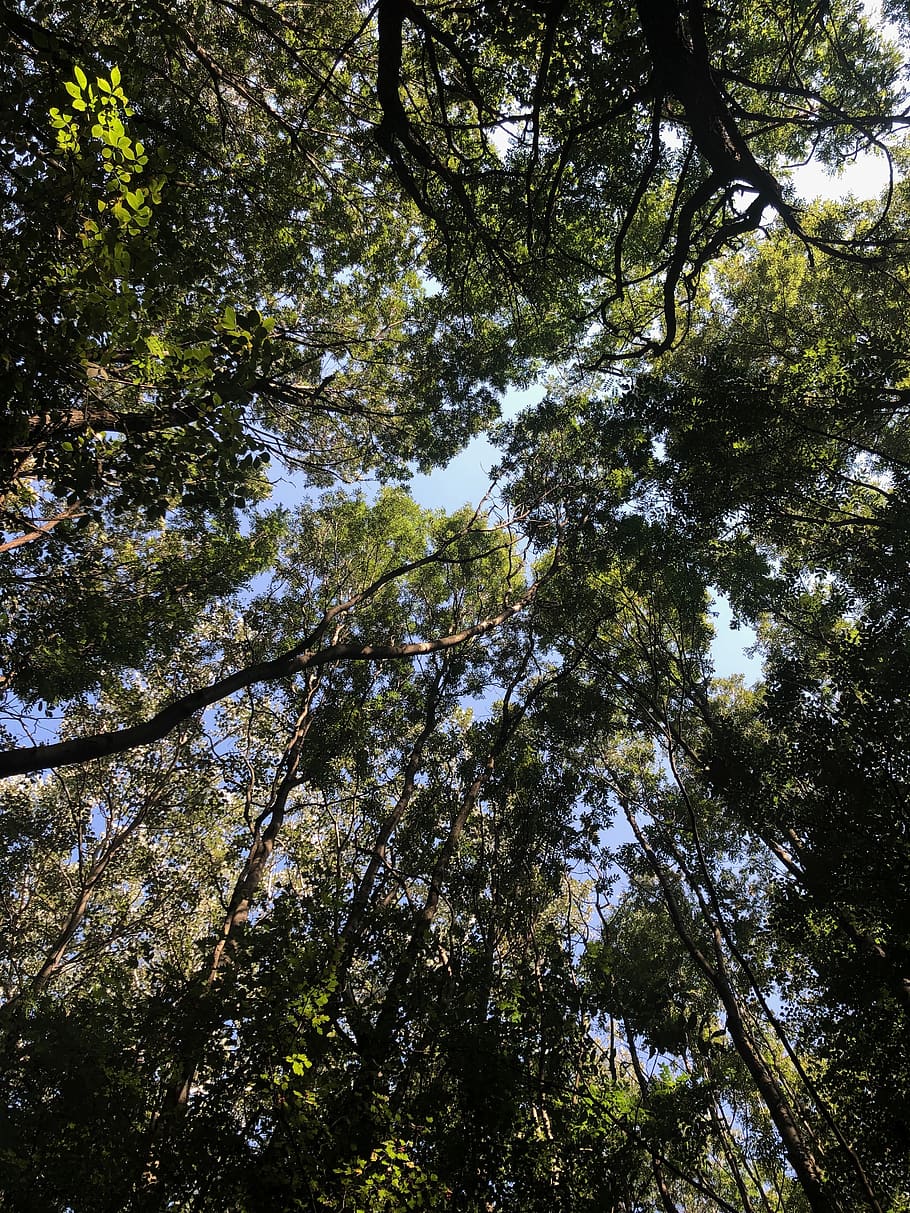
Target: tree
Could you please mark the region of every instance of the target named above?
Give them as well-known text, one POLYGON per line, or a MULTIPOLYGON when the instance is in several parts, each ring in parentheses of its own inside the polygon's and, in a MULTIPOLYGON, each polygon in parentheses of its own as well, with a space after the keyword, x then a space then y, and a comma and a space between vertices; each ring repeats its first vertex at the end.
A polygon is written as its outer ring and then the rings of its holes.
POLYGON ((143 4, 122 7, 24 4, 0 17, 11 51, 0 155, 4 308, 0 349, 4 743, 0 821, 0 1209, 544 1211, 567 1213, 903 1213, 910 1190, 908 1076, 901 1046, 910 997, 906 900, 906 188, 895 180, 880 204, 800 202, 786 167, 810 154, 835 167, 869 147, 902 165, 904 12, 893 37, 847 3, 779 8, 641 0, 632 11, 602 5, 234 4, 143 4), (413 469, 436 467, 496 417, 501 391, 544 373, 545 399, 494 431, 502 456, 490 496, 451 515, 417 506, 403 486, 413 469), (713 679, 711 599, 720 590, 758 631, 765 675, 756 687, 713 679), (294 479, 293 508, 266 504, 278 477, 294 479))
POLYGON ((386 0, 378 6, 377 96, 383 111, 377 134, 408 194, 457 242, 458 215, 469 218, 472 259, 497 262, 517 292, 534 292, 552 262, 573 267, 567 282, 585 284, 575 306, 576 322, 602 322, 589 359, 607 361, 630 343, 637 350, 667 349, 677 338, 677 306, 690 302, 706 264, 761 225, 767 207, 808 246, 860 257, 878 251, 879 237, 843 224, 826 231, 805 220, 782 175, 782 166, 814 154, 834 164, 864 148, 886 146, 886 135, 905 123, 895 84, 899 58, 852 4, 768 14, 750 7, 643 0, 633 10, 587 5, 508 6, 467 16, 455 5, 426 13, 418 5, 386 0), (508 137, 505 157, 495 147, 496 131, 508 137))

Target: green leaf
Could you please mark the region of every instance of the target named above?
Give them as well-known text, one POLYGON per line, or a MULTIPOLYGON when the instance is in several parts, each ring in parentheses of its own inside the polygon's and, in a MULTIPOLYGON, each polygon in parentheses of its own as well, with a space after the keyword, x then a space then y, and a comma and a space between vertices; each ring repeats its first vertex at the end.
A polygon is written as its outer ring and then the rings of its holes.
POLYGON ((80 67, 76 66, 74 68, 74 74, 76 79, 81 87, 85 88, 88 82, 85 72, 80 67))

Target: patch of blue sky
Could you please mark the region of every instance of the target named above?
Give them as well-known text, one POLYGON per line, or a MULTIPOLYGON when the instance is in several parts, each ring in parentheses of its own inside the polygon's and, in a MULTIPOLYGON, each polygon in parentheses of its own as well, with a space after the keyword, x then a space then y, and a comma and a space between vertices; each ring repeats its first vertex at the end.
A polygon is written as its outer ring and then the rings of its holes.
MULTIPOLYGON (((467 504, 476 506, 491 487, 491 472, 501 459, 501 451, 490 442, 488 435, 482 434, 476 437, 444 467, 436 469, 427 474, 417 474, 410 481, 410 492, 418 503, 427 507, 457 510, 467 504)), ((537 404, 544 398, 546 388, 541 384, 522 390, 507 392, 502 400, 501 416, 504 421, 513 418, 522 410, 537 404)))

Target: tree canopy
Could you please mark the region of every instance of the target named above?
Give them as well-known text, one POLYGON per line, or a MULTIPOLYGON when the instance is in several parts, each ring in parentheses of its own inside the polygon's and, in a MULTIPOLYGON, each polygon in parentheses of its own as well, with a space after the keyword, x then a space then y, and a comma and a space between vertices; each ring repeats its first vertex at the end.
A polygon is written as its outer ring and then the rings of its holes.
POLYGON ((24 0, 0 14, 7 68, 0 112, 0 1210, 42 1213, 450 1210, 459 1213, 905 1213, 910 1209, 910 834, 910 539, 910 187, 904 180, 910 11, 897 0, 875 14, 851 0, 458 3, 238 0, 101 4, 24 0), (479 433, 495 443, 499 460, 487 495, 450 512, 416 502, 408 482, 445 465, 479 433), (840 168, 873 154, 889 169, 877 199, 801 197, 799 165, 840 168), (717 599, 755 631, 760 678, 714 674, 717 599), (540 403, 504 412, 509 392, 535 385, 540 403))

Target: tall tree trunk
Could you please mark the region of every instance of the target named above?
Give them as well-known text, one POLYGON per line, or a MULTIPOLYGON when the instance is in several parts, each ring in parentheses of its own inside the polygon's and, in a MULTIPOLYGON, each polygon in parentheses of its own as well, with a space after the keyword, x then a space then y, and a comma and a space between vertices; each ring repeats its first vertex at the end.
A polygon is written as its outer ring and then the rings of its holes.
POLYGON ((191 999, 186 1023, 178 1045, 175 1068, 164 1090, 159 1110, 150 1128, 146 1167, 143 1182, 143 1203, 153 1209, 157 1203, 162 1160, 168 1139, 186 1113, 202 1052, 219 1018, 215 992, 219 973, 230 957, 237 933, 248 920, 251 904, 262 883, 263 876, 285 817, 288 799, 299 782, 299 772, 304 744, 312 722, 311 708, 319 680, 319 670, 311 670, 308 675, 304 703, 282 761, 283 772, 267 807, 255 821, 251 840, 243 866, 234 884, 217 940, 205 969, 197 976, 198 996, 191 999))
POLYGON ((367 865, 351 899, 348 915, 337 942, 334 963, 336 983, 334 999, 337 1008, 344 997, 351 963, 356 946, 363 929, 366 912, 378 876, 384 865, 389 841, 405 816, 414 794, 416 779, 425 748, 437 724, 440 695, 446 667, 444 662, 439 666, 428 693, 423 725, 410 750, 404 769, 401 789, 394 805, 381 824, 367 865))
POLYGON ((623 807, 626 818, 661 887, 665 903, 678 936, 696 965, 717 993, 727 1015, 727 1029, 736 1049, 750 1073, 774 1123, 786 1153, 813 1213, 843 1213, 843 1206, 827 1189, 818 1163, 804 1138, 793 1110, 772 1070, 765 1061, 746 1023, 737 997, 722 963, 722 941, 719 929, 714 925, 712 933, 716 964, 712 964, 703 953, 688 930, 663 866, 644 834, 631 807, 625 802, 623 807))

